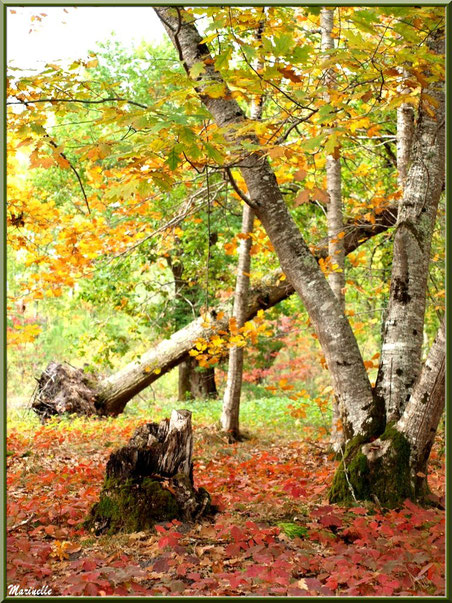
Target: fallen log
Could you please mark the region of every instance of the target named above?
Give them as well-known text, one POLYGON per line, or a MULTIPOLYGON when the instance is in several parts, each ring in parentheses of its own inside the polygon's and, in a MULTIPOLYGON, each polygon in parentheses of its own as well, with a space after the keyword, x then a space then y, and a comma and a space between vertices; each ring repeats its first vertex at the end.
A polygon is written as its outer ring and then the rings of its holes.
MULTIPOLYGON (((189 358, 189 353, 199 339, 208 340, 219 331, 228 331, 231 312, 230 304, 226 303, 212 311, 208 327, 204 318, 198 318, 146 352, 139 358, 107 378, 100 379, 65 364, 59 365, 51 363, 42 374, 38 381, 38 385, 32 399, 32 407, 43 421, 51 416, 65 413, 92 414, 116 416, 122 412, 129 401, 140 392, 173 368, 189 358), (78 391, 82 401, 91 401, 92 405, 83 403, 77 406, 76 400, 78 391), (61 375, 69 374, 71 378, 55 381, 55 374, 61 375)), ((251 320, 260 309, 270 308, 294 293, 294 287, 286 280, 282 280, 282 272, 278 269, 267 275, 250 290, 247 310, 245 320, 251 320)), ((376 216, 374 224, 364 220, 345 227, 344 247, 346 255, 351 253, 366 240, 386 230, 395 223, 396 213, 393 208, 388 208, 376 216)), ((328 255, 327 241, 323 241, 312 251, 318 259, 324 258, 328 255)))
POLYGON ((159 423, 150 423, 140 426, 134 433, 127 445, 111 454, 106 467, 106 475, 99 501, 93 506, 85 523, 86 527, 96 533, 137 532, 152 528, 155 523, 177 519, 187 521, 192 521, 209 512, 211 508, 209 493, 203 488, 195 489, 193 482, 193 465, 192 460, 193 442, 191 414, 188 410, 173 410, 170 419, 166 419, 159 423))

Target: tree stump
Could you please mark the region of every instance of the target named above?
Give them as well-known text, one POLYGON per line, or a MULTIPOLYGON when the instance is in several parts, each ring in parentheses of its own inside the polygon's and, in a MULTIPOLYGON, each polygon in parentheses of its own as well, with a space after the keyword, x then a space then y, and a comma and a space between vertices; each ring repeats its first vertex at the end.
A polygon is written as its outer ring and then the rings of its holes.
POLYGON ((195 490, 193 483, 193 467, 192 458, 193 440, 191 418, 191 412, 184 410, 173 410, 170 418, 158 423, 148 423, 138 428, 126 446, 112 453, 107 463, 105 480, 99 502, 93 506, 85 525, 97 533, 134 532, 150 529, 157 522, 178 519, 193 521, 210 509, 210 497, 206 489, 195 490))
POLYGON ((95 404, 96 398, 96 377, 87 374, 81 369, 76 368, 67 363, 51 362, 39 377, 37 387, 32 397, 31 406, 43 422, 53 415, 69 414, 73 413, 81 415, 93 415, 98 414, 95 404))

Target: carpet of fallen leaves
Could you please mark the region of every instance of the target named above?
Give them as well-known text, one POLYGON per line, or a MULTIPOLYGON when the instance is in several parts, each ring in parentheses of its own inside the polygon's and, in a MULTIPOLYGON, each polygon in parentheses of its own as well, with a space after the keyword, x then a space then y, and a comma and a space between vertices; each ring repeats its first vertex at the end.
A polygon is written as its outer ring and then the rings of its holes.
MULTIPOLYGON (((327 503, 327 494, 337 462, 328 455, 326 441, 280 439, 276 434, 228 446, 211 428, 195 426, 195 484, 207 488, 219 512, 195 525, 178 522, 158 525, 154 531, 98 537, 84 530, 81 524, 100 492, 108 454, 125 443, 142 419, 82 420, 55 422, 29 430, 11 426, 7 440, 8 468, 7 566, 8 584, 18 584, 23 588, 37 588, 47 585, 56 596, 220 596, 409 596, 444 595, 445 512, 437 508, 421 508, 407 501, 401 509, 386 511, 371 503, 342 508, 327 503)), ((429 480, 431 488, 442 501, 444 494, 444 472, 443 443, 440 435, 432 453, 429 480)))

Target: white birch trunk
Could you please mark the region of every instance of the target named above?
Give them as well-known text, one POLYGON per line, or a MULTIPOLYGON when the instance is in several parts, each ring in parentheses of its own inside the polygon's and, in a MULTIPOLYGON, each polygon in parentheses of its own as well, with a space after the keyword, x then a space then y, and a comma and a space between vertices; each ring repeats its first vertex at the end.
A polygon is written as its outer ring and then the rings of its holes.
MULTIPOLYGON (((227 432, 231 440, 239 438, 239 413, 243 371, 243 347, 232 346, 230 350, 227 381, 221 418, 221 424, 223 431, 227 432)), ((241 232, 249 237, 240 240, 238 268, 234 300, 233 315, 237 322, 237 327, 241 328, 246 320, 246 311, 248 304, 251 259, 250 252, 252 241, 249 235, 253 232, 254 212, 249 206, 245 205, 243 211, 241 232)))
MULTIPOLYGON (((377 397, 386 403, 386 418, 388 422, 399 420, 420 372, 426 295, 431 242, 438 204, 443 187, 445 171, 445 107, 443 82, 433 82, 424 92, 433 102, 427 107, 421 103, 414 138, 410 168, 407 174, 403 197, 400 205, 394 242, 390 295, 384 330, 380 364, 376 387, 377 397)), ((444 49, 444 41, 436 40, 432 43, 438 53, 444 49)))
MULTIPOLYGON (((339 148, 334 155, 327 155, 326 162, 327 191, 329 196, 327 211, 328 245, 332 271, 329 275, 328 281, 343 310, 345 310, 345 259, 343 239, 338 236, 344 231, 342 204, 341 181, 341 166, 339 148)), ((343 447, 345 442, 344 433, 341 427, 342 420, 337 400, 333 396, 332 407, 331 444, 334 451, 339 452, 343 447)), ((332 31, 334 24, 334 8, 321 8, 322 51, 334 50, 334 40, 332 36, 332 31)), ((335 87, 334 71, 330 68, 325 72, 325 85, 328 89, 324 96, 326 103, 330 102, 329 90, 335 87)), ((334 131, 329 129, 330 134, 334 131)))
MULTIPOLYGON (((266 157, 259 153, 247 155, 246 164, 241 169, 250 197, 250 205, 263 225, 278 256, 283 270, 304 303, 325 354, 333 384, 344 420, 344 431, 348 439, 356 433, 372 433, 380 428, 383 417, 382 408, 375 403, 371 387, 355 337, 341 307, 291 216, 285 203, 273 172, 266 157)), ((183 10, 170 7, 156 7, 155 10, 177 50, 183 65, 188 72, 193 66, 201 61, 206 65, 205 72, 196 78, 196 89, 200 98, 221 128, 229 132, 229 139, 239 142, 232 128, 246 119, 244 113, 225 87, 225 97, 212 98, 205 89, 213 82, 224 83, 219 72, 215 70, 209 51, 195 27, 183 10)), ((255 144, 257 139, 249 137, 255 144)))
POLYGON ((422 494, 426 488, 427 463, 441 416, 445 406, 445 362, 446 350, 445 319, 443 318, 434 342, 430 349, 418 380, 415 385, 409 401, 400 419, 395 426, 406 437, 410 444, 411 475, 414 489, 418 494, 422 494))

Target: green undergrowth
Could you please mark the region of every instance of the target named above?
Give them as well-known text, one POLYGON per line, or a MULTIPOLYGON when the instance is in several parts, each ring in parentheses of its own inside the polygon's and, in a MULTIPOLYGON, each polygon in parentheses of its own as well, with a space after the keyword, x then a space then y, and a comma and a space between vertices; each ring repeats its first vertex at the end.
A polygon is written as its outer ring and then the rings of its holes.
MULTIPOLYGON (((214 434, 218 430, 222 407, 222 398, 215 400, 194 400, 183 402, 174 400, 156 401, 133 400, 120 416, 103 418, 68 415, 53 417, 43 426, 34 412, 30 408, 18 407, 8 409, 7 418, 7 431, 13 429, 25 435, 40 429, 61 430, 67 434, 80 432, 91 433, 94 437, 99 437, 99 420, 103 425, 103 429, 112 433, 112 437, 106 440, 113 445, 119 444, 118 434, 144 421, 158 422, 170 416, 172 410, 184 408, 191 411, 194 431, 207 429, 214 434)), ((295 417, 290 413, 294 403, 287 397, 272 396, 259 399, 245 398, 241 401, 240 414, 240 424, 242 433, 247 437, 269 440, 280 439, 284 440, 323 437, 328 433, 331 419, 329 411, 321 411, 316 404, 307 400, 303 401, 305 417, 295 417)))
MULTIPOLYGON (((243 431, 252 433, 270 430, 283 434, 298 435, 304 435, 308 429, 311 435, 315 435, 319 430, 323 433, 329 430, 331 416, 329 411, 321 411, 317 405, 306 400, 304 402, 304 407, 306 414, 305 418, 294 417, 291 413, 291 407, 295 404, 287 397, 271 397, 242 399, 240 407, 240 424, 243 431)), ((194 426, 210 425, 219 423, 222 407, 222 402, 221 398, 217 400, 192 400, 184 402, 169 400, 164 403, 160 402, 149 407, 154 421, 169 416, 172 409, 186 408, 192 412, 194 426)), ((142 401, 128 405, 124 416, 137 416, 146 411, 146 404, 142 401)))

